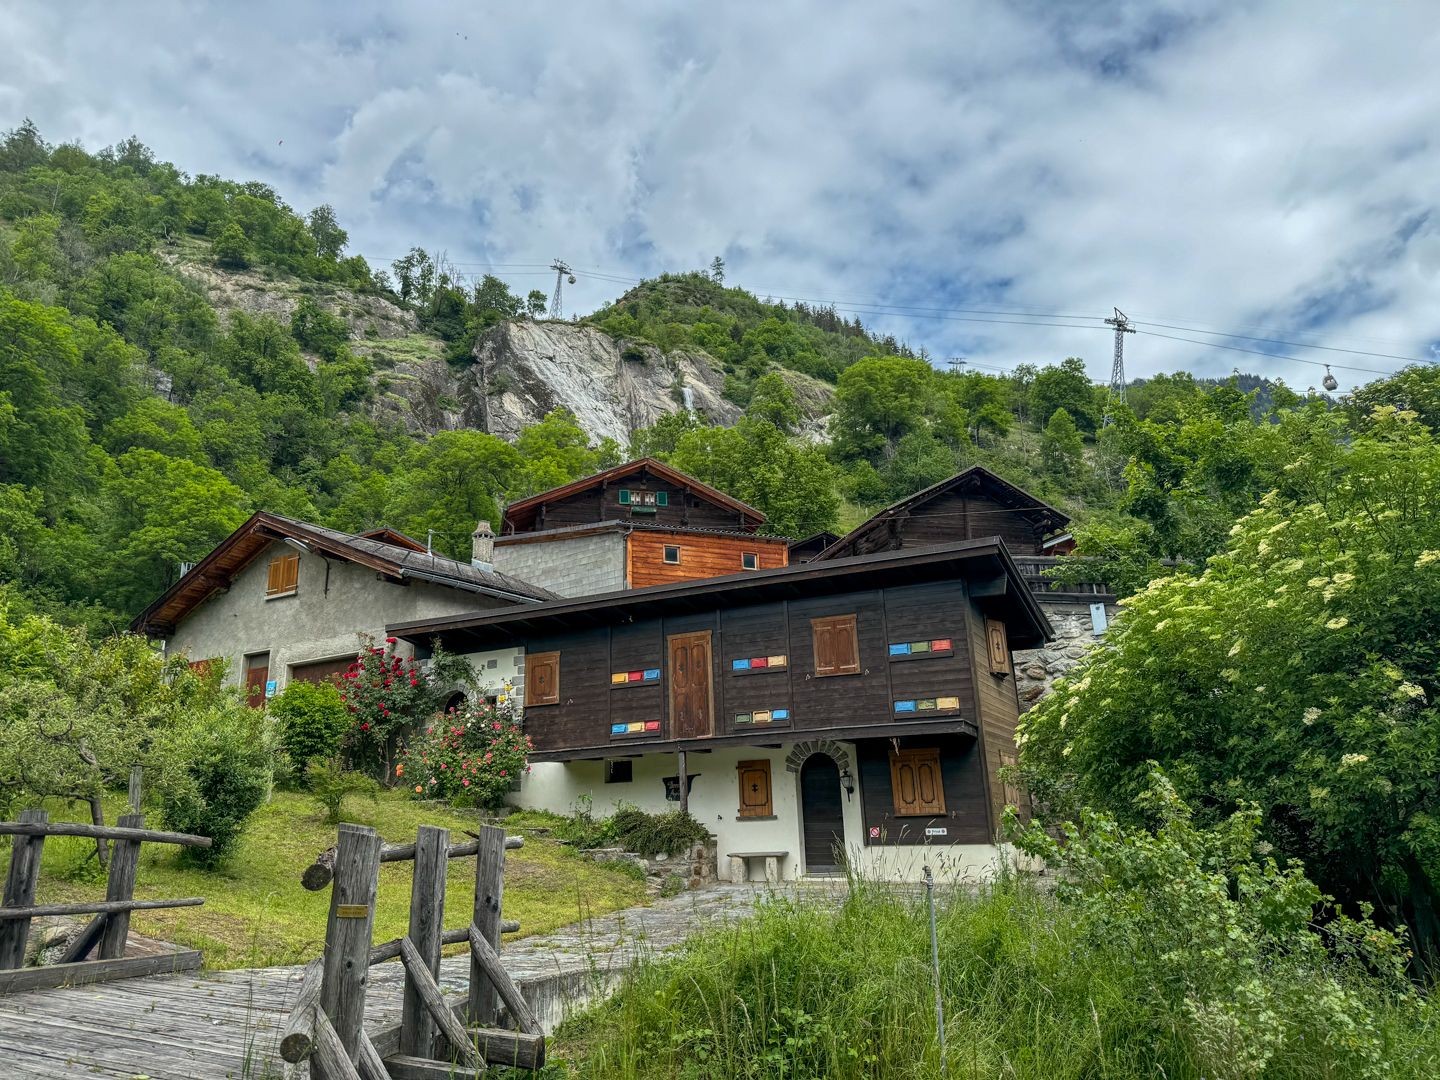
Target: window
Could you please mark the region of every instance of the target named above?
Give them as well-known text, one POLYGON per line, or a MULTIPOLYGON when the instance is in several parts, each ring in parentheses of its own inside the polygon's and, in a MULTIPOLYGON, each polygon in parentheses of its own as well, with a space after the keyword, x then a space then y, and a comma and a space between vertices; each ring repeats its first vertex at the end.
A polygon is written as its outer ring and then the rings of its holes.
POLYGON ((680 553, 680 547, 677 545, 665 545, 663 551, 663 561, 667 564, 678 564, 681 562, 680 553))
POLYGON ((848 614, 811 619, 814 648, 816 676, 828 676, 861 673, 858 651, 857 618, 856 614, 848 614))
POLYGON ((999 751, 1000 777, 1002 788, 1002 797, 1005 805, 1016 807, 1019 812, 1024 813, 1025 808, 1021 789, 1016 785, 1013 773, 1018 763, 1015 752, 999 751))
POLYGON ((946 814, 939 748, 895 750, 890 756, 890 763, 894 812, 896 816, 917 816, 934 817, 946 814))
POLYGON ((998 620, 987 619, 985 625, 989 667, 992 674, 1007 675, 1012 672, 1011 657, 1005 623, 998 620))
POLYGON ((754 570, 758 569, 758 553, 754 552, 742 552, 741 561, 743 570, 754 570))
POLYGON ((297 592, 298 582, 299 555, 287 553, 276 556, 269 562, 266 596, 270 598, 292 595, 297 592))
POLYGON ((220 662, 220 658, 209 658, 189 662, 189 669, 202 679, 208 678, 216 664, 220 662))
POLYGON ((633 779, 633 761, 626 759, 606 759, 604 763, 604 783, 631 783, 633 779))
POLYGON ((620 504, 629 506, 635 509, 654 513, 655 508, 668 506, 668 491, 648 491, 625 489, 618 489, 618 500, 620 504))
POLYGON ((558 704, 560 699, 559 684, 559 652, 531 654, 526 657, 525 690, 525 707, 558 704))
POLYGON ((742 818, 768 818, 774 816, 771 788, 771 764, 769 760, 739 761, 737 768, 739 787, 739 801, 738 816, 742 818))

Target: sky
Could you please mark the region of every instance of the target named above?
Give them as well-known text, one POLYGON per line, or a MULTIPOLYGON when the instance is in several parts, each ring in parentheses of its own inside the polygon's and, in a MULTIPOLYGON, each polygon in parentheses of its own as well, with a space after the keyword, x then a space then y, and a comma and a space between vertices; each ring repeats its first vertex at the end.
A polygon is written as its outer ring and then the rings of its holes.
POLYGON ((1125 338, 1129 377, 1183 368, 1208 377, 1243 370, 1317 386, 1329 361, 1343 388, 1440 354, 1440 127, 1440 24, 1430 3, 1257 2, 1245 3, 849 2, 512 4, 41 2, 0 0, 0 129, 33 118, 47 140, 101 148, 133 134, 188 173, 267 181, 297 210, 332 204, 358 252, 382 266, 418 244, 474 274, 490 268, 519 291, 553 288, 552 259, 566 259, 578 280, 564 289, 565 313, 592 311, 643 277, 726 261, 726 280, 762 296, 824 300, 931 355, 993 371, 1080 355, 1098 380, 1109 378, 1113 336, 1101 320, 1119 306, 1141 332, 1125 338))

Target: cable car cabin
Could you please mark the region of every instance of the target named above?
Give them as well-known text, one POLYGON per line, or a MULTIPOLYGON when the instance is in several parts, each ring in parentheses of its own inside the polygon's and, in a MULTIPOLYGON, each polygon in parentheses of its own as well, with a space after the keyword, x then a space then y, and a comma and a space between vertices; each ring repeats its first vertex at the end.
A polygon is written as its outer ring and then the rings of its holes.
POLYGON ((389 633, 421 645, 439 644, 483 667, 488 653, 520 647, 525 651, 524 723, 534 745, 533 768, 513 798, 517 805, 567 812, 584 795, 603 814, 622 801, 656 812, 676 808, 684 784, 687 807, 718 839, 721 877, 770 871, 786 878, 838 872, 847 861, 868 872, 909 880, 924 860, 958 871, 989 865, 1003 807, 1020 797, 1006 788, 1000 769, 1014 761, 1018 706, 1011 650, 1036 646, 1051 637, 1050 626, 1000 539, 993 537, 910 551, 884 552, 758 571, 751 574, 541 603, 513 613, 484 613, 390 626, 389 633))

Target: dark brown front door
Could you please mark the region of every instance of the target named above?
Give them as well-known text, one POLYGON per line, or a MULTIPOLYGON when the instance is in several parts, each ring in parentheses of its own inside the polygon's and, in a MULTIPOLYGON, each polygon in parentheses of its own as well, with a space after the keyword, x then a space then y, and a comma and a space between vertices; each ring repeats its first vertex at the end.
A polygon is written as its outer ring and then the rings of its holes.
POLYGON ((266 688, 269 670, 269 653, 253 654, 245 658, 245 684, 247 692, 247 703, 252 707, 263 707, 266 702, 266 688))
POLYGON ((824 754, 813 754, 803 764, 800 775, 802 823, 806 873, 833 872, 839 869, 839 857, 844 845, 843 813, 839 770, 834 759, 824 754))
POLYGON ((669 636, 671 737, 678 739, 708 737, 713 734, 713 704, 711 688, 711 635, 709 631, 669 636))

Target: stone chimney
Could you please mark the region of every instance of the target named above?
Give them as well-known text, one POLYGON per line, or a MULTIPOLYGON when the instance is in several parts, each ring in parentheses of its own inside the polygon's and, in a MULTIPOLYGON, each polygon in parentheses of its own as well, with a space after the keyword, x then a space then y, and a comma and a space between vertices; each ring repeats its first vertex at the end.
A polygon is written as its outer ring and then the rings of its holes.
POLYGON ((472 566, 483 571, 493 571, 494 534, 488 521, 481 518, 472 534, 472 566))

